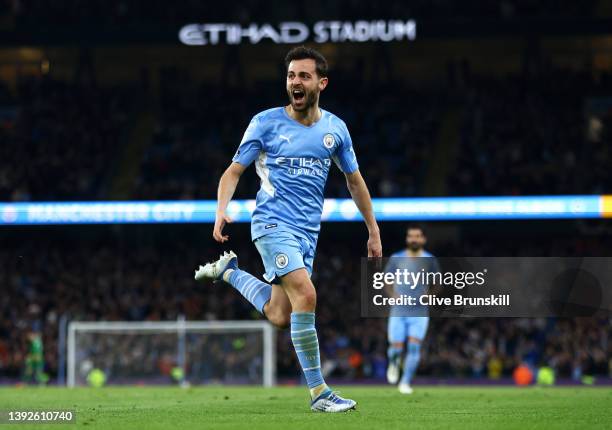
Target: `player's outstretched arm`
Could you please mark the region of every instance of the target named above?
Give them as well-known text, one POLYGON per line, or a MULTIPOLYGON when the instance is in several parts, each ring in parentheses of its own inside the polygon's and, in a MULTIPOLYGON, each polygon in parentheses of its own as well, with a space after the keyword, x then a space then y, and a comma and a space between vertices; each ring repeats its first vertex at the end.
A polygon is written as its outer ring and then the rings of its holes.
POLYGON ((213 238, 217 241, 221 243, 229 240, 229 236, 222 234, 225 224, 232 221, 230 217, 226 214, 226 210, 229 203, 230 202, 240 178, 246 167, 233 161, 220 178, 217 195, 217 206, 216 217, 213 232, 213 238))
POLYGON ((353 200, 360 211, 368 228, 369 236, 367 245, 368 251, 368 257, 382 257, 382 247, 379 229, 374 214, 370 195, 364 180, 358 169, 352 173, 345 173, 348 188, 353 200))

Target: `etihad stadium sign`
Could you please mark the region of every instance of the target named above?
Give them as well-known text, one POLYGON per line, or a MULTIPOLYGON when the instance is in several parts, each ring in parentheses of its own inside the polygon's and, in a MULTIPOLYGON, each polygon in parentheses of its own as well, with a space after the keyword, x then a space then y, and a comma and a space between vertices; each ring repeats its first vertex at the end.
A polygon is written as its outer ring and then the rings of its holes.
POLYGON ((412 41, 416 39, 416 22, 412 20, 378 20, 370 21, 360 20, 358 21, 318 21, 311 27, 301 22, 282 22, 277 25, 265 24, 251 24, 244 26, 237 23, 217 23, 189 24, 182 27, 179 32, 179 38, 182 43, 188 45, 215 45, 222 44, 237 45, 243 43, 257 44, 266 40, 278 44, 297 44, 311 40, 316 43, 369 42, 381 41, 386 42, 407 40, 412 41))

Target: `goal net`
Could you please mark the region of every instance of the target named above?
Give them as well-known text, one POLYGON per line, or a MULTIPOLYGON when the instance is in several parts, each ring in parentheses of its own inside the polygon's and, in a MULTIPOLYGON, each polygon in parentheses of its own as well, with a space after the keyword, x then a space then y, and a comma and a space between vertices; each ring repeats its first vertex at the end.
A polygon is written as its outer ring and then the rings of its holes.
POLYGON ((266 321, 223 321, 207 322, 178 320, 166 322, 71 322, 68 327, 67 352, 67 386, 85 385, 89 382, 113 384, 254 384, 268 386, 275 386, 275 329, 266 321))

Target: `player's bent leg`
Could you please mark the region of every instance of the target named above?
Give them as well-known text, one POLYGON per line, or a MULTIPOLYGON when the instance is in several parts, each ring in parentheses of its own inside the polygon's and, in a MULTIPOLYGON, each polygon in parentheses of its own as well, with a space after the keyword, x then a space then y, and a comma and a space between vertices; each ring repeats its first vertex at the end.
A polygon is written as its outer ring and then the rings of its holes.
POLYGON ((290 324, 291 304, 287 295, 283 288, 280 285, 272 284, 272 291, 271 298, 267 304, 263 308, 266 318, 274 325, 279 328, 288 328, 290 324))
POLYGON ((244 296, 259 312, 263 314, 265 305, 270 301, 272 294, 272 285, 261 281, 249 273, 238 268, 238 260, 236 255, 232 250, 228 253, 224 253, 217 261, 201 266, 196 270, 195 279, 199 281, 210 280, 218 281, 222 280, 228 283, 244 296))
POLYGON ((292 305, 291 322, 291 338, 311 394, 311 407, 312 411, 331 412, 343 412, 354 408, 357 403, 352 400, 343 398, 332 392, 325 382, 321 372, 320 356, 317 332, 315 326, 316 291, 305 268, 301 268, 293 271, 281 277, 281 284, 287 295, 292 305))

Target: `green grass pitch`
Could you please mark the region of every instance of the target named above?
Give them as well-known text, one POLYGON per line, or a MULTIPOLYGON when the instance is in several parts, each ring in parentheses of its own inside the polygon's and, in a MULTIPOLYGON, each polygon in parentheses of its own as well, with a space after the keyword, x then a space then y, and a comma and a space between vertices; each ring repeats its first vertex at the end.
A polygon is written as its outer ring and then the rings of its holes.
POLYGON ((306 389, 302 387, 282 387, 269 389, 254 387, 201 387, 185 389, 170 387, 116 387, 67 389, 63 388, 0 388, 0 409, 5 411, 31 409, 45 410, 72 409, 76 411, 77 424, 15 425, 9 427, 17 429, 58 430, 62 428, 109 429, 230 429, 243 428, 251 430, 267 429, 320 429, 325 430, 359 428, 387 430, 394 429, 475 429, 585 429, 610 428, 612 421, 612 388, 584 387, 519 388, 515 387, 416 387, 415 394, 408 396, 400 395, 393 387, 380 386, 368 387, 339 387, 343 395, 358 401, 357 411, 339 414, 310 413, 306 389))

